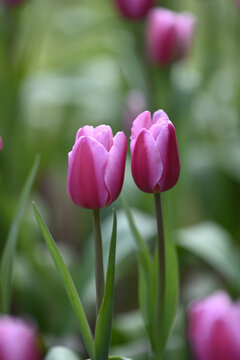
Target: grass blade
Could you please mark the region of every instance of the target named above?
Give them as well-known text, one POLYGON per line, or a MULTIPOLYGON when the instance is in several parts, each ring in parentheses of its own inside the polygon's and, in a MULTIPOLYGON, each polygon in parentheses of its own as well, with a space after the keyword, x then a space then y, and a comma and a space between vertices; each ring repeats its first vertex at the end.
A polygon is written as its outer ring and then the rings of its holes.
POLYGON ((111 241, 109 254, 108 265, 106 280, 105 291, 103 301, 97 320, 96 328, 95 333, 95 360, 106 360, 108 357, 111 339, 112 325, 112 318, 113 310, 114 294, 115 272, 115 266, 116 244, 116 236, 117 224, 116 213, 114 209, 113 214, 113 225, 111 241))
POLYGON ((155 320, 155 308, 153 305, 154 301, 154 297, 155 289, 152 277, 154 262, 150 253, 147 245, 136 226, 131 210, 128 205, 123 196, 121 199, 124 210, 128 220, 129 225, 137 246, 138 265, 138 269, 139 277, 138 282, 139 302, 146 329, 150 339, 152 348, 155 348, 154 340, 155 320))
POLYGON ((45 241, 49 251, 64 285, 68 296, 70 300, 73 310, 77 318, 79 325, 81 334, 83 338, 85 345, 90 356, 93 359, 94 352, 93 351, 94 345, 93 338, 86 316, 81 302, 74 284, 69 271, 63 260, 61 255, 44 221, 39 212, 35 203, 33 203, 33 210, 45 241))
POLYGON ((11 298, 12 280, 12 276, 13 262, 15 253, 16 245, 19 229, 20 224, 27 204, 32 187, 39 166, 40 156, 36 156, 35 160, 21 193, 19 203, 7 237, 4 249, 2 254, 1 265, 0 279, 1 291, 1 300, 2 304, 1 309, 4 314, 9 312, 11 298))

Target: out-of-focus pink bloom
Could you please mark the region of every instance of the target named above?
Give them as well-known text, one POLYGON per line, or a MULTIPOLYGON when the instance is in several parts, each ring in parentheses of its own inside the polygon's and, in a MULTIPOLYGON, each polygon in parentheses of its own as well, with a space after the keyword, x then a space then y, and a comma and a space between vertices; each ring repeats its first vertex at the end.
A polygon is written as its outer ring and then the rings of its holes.
POLYGON ((68 192, 69 196, 76 205, 91 209, 98 209, 112 203, 119 195, 123 184, 127 147, 127 141, 124 132, 119 132, 113 137, 112 129, 106 125, 101 125, 95 128, 91 126, 85 126, 79 129, 77 133, 75 143, 72 150, 69 154, 68 183, 68 192))
POLYGON ((149 9, 153 6, 154 2, 154 0, 115 0, 116 5, 119 10, 123 16, 124 16, 131 19, 136 19, 143 18, 147 13, 149 9))
POLYGON ((3 146, 2 138, 0 134, 0 152, 2 150, 3 146))
POLYGON ((18 318, 7 316, 2 316, 0 319, 0 360, 39 360, 43 359, 37 339, 36 329, 28 324, 22 320, 18 318))
POLYGON ((172 123, 169 119, 167 115, 162 109, 154 113, 152 122, 150 112, 147 111, 140 114, 133 123, 131 134, 131 166, 133 178, 137 186, 143 191, 148 193, 161 192, 168 190, 174 186, 179 178, 180 168, 180 164, 175 129, 172 123))
POLYGON ((233 303, 227 294, 223 292, 218 292, 209 297, 198 301, 190 306, 188 314, 189 318, 188 334, 191 348, 195 359, 198 360, 240 360, 240 303, 233 303))
POLYGON ((125 127, 126 132, 130 134, 132 124, 134 120, 138 115, 139 113, 143 112, 146 108, 147 103, 146 98, 143 92, 137 89, 131 89, 133 90, 129 91, 126 97, 125 102, 123 114, 124 127, 125 127))
POLYGON ((25 0, 0 0, 0 2, 1 2, 7 5, 11 6, 19 4, 25 2, 25 0))
POLYGON ((183 58, 187 55, 191 46, 196 20, 194 15, 190 13, 177 13, 167 9, 158 7, 160 8, 154 8, 148 12, 148 16, 146 33, 147 51, 149 59, 154 63, 162 65, 166 65, 183 58))
POLYGON ((240 10, 240 0, 235 0, 235 2, 239 10, 240 10))

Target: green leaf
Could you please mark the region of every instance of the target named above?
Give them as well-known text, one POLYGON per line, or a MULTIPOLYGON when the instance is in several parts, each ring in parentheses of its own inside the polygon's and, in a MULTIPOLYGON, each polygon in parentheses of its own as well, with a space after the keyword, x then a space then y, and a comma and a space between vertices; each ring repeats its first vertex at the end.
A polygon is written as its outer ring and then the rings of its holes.
POLYGON ((178 231, 177 236, 177 245, 191 252, 208 264, 219 273, 237 289, 240 288, 239 282, 240 276, 239 257, 237 249, 234 246, 231 238, 227 231, 217 224, 213 222, 204 222, 178 231))
POLYGON ((138 249, 137 253, 138 257, 139 281, 138 279, 139 295, 139 302, 145 325, 147 331, 151 342, 152 348, 155 348, 154 341, 155 320, 156 306, 155 302, 156 284, 154 287, 154 282, 155 276, 152 280, 153 264, 153 260, 151 256, 147 245, 140 233, 136 225, 131 211, 127 203, 123 197, 121 197, 123 207, 128 220, 129 225, 138 249))
POLYGON ((26 181, 22 190, 18 206, 8 234, 2 256, 1 263, 1 272, 0 276, 1 290, 2 312, 7 313, 9 310, 11 298, 12 278, 13 261, 14 259, 16 245, 19 229, 20 224, 26 207, 33 184, 39 166, 40 156, 36 156, 34 163, 26 181))
POLYGON ((33 203, 33 210, 45 241, 52 258, 58 271, 65 288, 73 309, 77 318, 79 324, 80 330, 82 336, 88 352, 93 359, 94 350, 93 352, 94 346, 93 338, 85 313, 83 307, 74 284, 69 271, 63 260, 51 235, 44 221, 39 212, 35 203, 33 203))
POLYGON ((67 348, 60 346, 56 346, 52 348, 47 352, 47 353, 45 360, 81 360, 81 358, 76 355, 73 351, 67 348))
POLYGON ((106 279, 105 292, 102 305, 97 319, 95 334, 95 360, 104 360, 108 358, 109 348, 110 348, 112 325, 112 317, 113 311, 114 293, 115 271, 116 242, 116 238, 117 224, 116 213, 114 210, 113 215, 113 225, 111 241, 109 255, 108 266, 106 279))
MULTIPOLYGON (((166 290, 165 295, 164 316, 163 335, 159 342, 157 342, 157 353, 162 354, 165 348, 176 316, 178 303, 179 293, 179 279, 178 262, 176 250, 174 242, 172 240, 172 236, 174 233, 172 230, 173 228, 171 212, 172 214, 172 207, 171 200, 168 195, 168 198, 164 198, 163 205, 163 217, 165 237, 166 264, 166 290)), ((162 324, 158 324, 160 330, 162 324)), ((158 271, 157 266, 155 269, 156 273, 158 271)))
POLYGON ((164 324, 164 328, 163 349, 166 344, 176 315, 179 295, 179 283, 178 262, 176 250, 174 243, 167 234, 165 242, 166 252, 166 284, 165 305, 164 324))

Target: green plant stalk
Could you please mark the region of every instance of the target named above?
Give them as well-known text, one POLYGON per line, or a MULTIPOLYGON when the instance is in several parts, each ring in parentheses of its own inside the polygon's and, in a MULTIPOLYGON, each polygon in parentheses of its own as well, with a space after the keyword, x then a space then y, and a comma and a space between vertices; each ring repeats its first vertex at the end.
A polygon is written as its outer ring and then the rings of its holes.
MULTIPOLYGON (((157 344, 163 336, 164 324, 165 301, 166 287, 166 251, 165 244, 164 229, 163 222, 162 209, 160 193, 155 193, 154 195, 156 215, 157 227, 157 235, 158 257, 158 300, 157 305, 156 328, 156 340, 158 339, 157 344)), ((162 354, 158 354, 158 349, 157 354, 156 360, 160 360, 162 354)))
POLYGON ((104 294, 104 269, 103 260, 102 239, 101 231, 100 214, 100 210, 98 209, 94 209, 93 212, 94 237, 95 247, 95 268, 96 290, 96 304, 97 316, 99 312, 101 307, 101 306, 104 294))

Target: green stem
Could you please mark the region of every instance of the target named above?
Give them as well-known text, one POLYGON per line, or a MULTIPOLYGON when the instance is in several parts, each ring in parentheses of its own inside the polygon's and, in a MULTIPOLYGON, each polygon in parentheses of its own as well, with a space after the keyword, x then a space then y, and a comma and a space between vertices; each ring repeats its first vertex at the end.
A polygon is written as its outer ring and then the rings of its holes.
POLYGON ((100 214, 100 210, 98 209, 94 209, 93 212, 94 235, 95 247, 95 267, 96 289, 96 305, 97 315, 98 315, 102 302, 104 294, 104 271, 103 260, 102 239, 101 231, 100 214))
MULTIPOLYGON (((165 246, 164 229, 163 222, 162 209, 160 193, 155 193, 154 195, 156 215, 157 227, 157 233, 158 255, 158 294, 157 317, 156 319, 157 323, 157 330, 156 334, 158 338, 157 343, 161 343, 161 339, 163 335, 164 321, 165 304, 166 282, 166 251, 165 246), (159 333, 158 331, 159 328, 159 333)), ((160 359, 160 357, 157 358, 160 359)))

